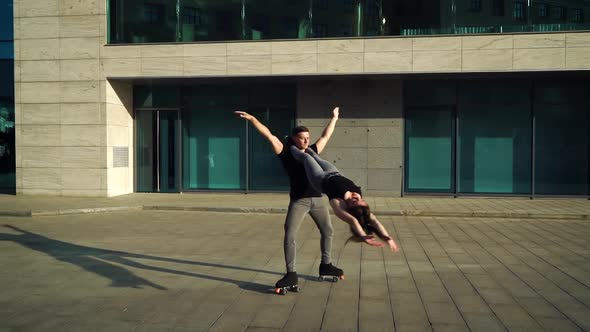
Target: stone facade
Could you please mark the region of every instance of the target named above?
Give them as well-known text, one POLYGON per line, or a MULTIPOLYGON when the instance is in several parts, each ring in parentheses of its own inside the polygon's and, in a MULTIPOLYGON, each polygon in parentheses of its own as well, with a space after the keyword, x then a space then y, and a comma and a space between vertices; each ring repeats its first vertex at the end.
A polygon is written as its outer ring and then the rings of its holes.
MULTIPOLYGON (((123 80, 138 77, 232 77, 236 76, 398 74, 586 70, 590 69, 590 33, 566 32, 543 34, 525 34, 470 36, 401 37, 355 39, 240 42, 154 45, 106 45, 106 2, 101 0, 14 0, 15 94, 17 173, 17 194, 112 196, 133 192, 133 120, 132 85, 123 80), (113 167, 113 146, 129 147, 129 167, 113 167)), ((325 123, 330 107, 335 104, 343 105, 343 116, 326 155, 352 178, 373 192, 398 195, 401 191, 402 139, 401 80, 362 80, 354 84, 335 81, 328 83, 308 83, 301 85, 298 100, 299 123, 309 125, 316 134, 325 123)))

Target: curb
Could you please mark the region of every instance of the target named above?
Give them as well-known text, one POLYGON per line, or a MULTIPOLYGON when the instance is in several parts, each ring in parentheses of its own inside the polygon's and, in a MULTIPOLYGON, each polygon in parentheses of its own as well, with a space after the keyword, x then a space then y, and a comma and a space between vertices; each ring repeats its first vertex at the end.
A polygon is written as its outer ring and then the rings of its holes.
MULTIPOLYGON (((57 216, 62 215, 117 212, 146 210, 151 211, 183 211, 206 212, 231 213, 283 214, 287 213, 287 208, 234 207, 202 207, 180 206, 137 205, 139 206, 127 206, 71 209, 63 209, 43 211, 0 211, 0 216, 13 217, 57 216)), ((404 211, 402 210, 373 210, 376 215, 398 216, 435 217, 476 218, 503 218, 508 219, 512 218, 525 219, 559 219, 582 220, 590 220, 590 214, 550 214, 518 212, 506 212, 468 211, 464 212, 456 211, 443 211, 421 210, 404 211)))

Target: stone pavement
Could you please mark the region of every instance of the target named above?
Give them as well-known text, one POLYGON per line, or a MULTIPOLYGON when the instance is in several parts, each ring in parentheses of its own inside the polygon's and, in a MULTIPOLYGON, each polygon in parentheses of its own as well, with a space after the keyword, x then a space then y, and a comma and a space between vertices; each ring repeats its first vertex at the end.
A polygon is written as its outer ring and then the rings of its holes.
POLYGON ((589 200, 562 200, 406 198, 371 198, 374 207, 387 213, 379 217, 401 246, 398 253, 354 243, 345 244, 348 234, 346 225, 334 218, 335 235, 332 256, 333 263, 345 270, 346 280, 334 283, 316 281, 319 262, 319 233, 310 219, 306 220, 299 231, 297 265, 302 291, 283 296, 272 294, 272 287, 285 271, 282 247, 283 210, 288 199, 284 195, 196 194, 134 194, 110 199, 4 196, 0 201, 0 247, 0 331, 544 331, 590 331, 590 225, 586 219, 589 200), (511 218, 509 213, 522 213, 522 218, 511 218), (43 213, 26 217, 26 211, 43 213), (417 216, 406 216, 401 213, 422 213, 417 216), (543 212, 548 218, 534 217, 543 212))
MULTIPOLYGON (((0 195, 0 216, 30 216, 134 210, 177 210, 234 212, 285 213, 288 202, 288 195, 284 193, 265 194, 261 193, 248 194, 230 193, 196 193, 176 194, 135 193, 108 198, 101 198, 0 195)), ((590 199, 537 199, 533 200, 522 198, 467 198, 423 197, 410 196, 401 198, 397 197, 376 197, 370 196, 366 198, 374 212, 383 215, 444 216, 465 217, 535 218, 572 219, 590 219, 590 199)))

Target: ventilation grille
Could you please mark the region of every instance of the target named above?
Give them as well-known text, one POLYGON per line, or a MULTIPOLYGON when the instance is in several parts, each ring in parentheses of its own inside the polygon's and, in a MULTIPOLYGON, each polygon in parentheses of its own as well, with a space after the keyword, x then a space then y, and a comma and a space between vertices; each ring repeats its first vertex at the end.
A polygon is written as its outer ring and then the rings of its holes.
POLYGON ((126 146, 113 146, 113 167, 128 167, 129 165, 129 148, 126 146))

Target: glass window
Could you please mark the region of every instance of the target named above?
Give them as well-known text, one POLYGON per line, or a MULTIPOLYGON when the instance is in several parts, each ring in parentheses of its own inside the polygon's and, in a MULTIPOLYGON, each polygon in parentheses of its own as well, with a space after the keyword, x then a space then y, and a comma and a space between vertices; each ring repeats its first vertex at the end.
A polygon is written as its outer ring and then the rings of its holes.
POLYGON ((505 14, 505 1, 503 0, 492 0, 492 12, 494 16, 504 16, 505 14))
POLYGON ((436 107, 434 108, 411 108, 407 110, 405 130, 406 136, 406 142, 405 191, 410 192, 444 192, 449 193, 454 192, 453 166, 454 126, 454 116, 452 108, 436 107))
POLYGON ((13 40, 14 31, 13 10, 13 0, 0 0, 0 41, 6 41, 13 40))
POLYGON ((517 1, 515 2, 514 3, 514 10, 513 15, 516 20, 524 21, 525 19, 525 3, 523 2, 517 1))
POLYGON ((481 0, 469 0, 469 10, 472 11, 481 11, 481 0))
POLYGON ((244 23, 245 28, 244 35, 244 39, 250 39, 254 40, 263 39, 291 39, 306 38, 310 37, 311 24, 310 15, 310 6, 309 1, 299 1, 295 2, 287 0, 246 0, 244 23))
POLYGON ((535 193, 540 194, 563 195, 588 195, 590 142, 590 105, 587 100, 587 93, 590 89, 590 82, 586 81, 578 82, 541 82, 535 85, 535 106, 534 110, 535 122, 535 193))
POLYGON ((180 35, 181 41, 187 42, 194 41, 234 40, 243 39, 242 22, 242 2, 238 0, 225 0, 207 1, 185 0, 178 0, 180 3, 180 16, 182 19, 180 25, 180 35))
POLYGON ((530 193, 531 172, 530 95, 530 83, 526 81, 496 82, 492 81, 484 82, 475 82, 467 81, 460 85, 459 92, 459 109, 458 113, 459 125, 458 131, 459 135, 457 156, 458 192, 463 193, 487 193, 526 194, 530 193))
POLYGON ((563 21, 564 20, 566 20, 566 8, 562 6, 556 6, 554 10, 555 19, 563 21))
POLYGON ((579 8, 574 8, 572 11, 572 21, 576 23, 581 23, 584 21, 583 16, 583 10, 579 8))
POLYGON ((541 17, 547 17, 548 15, 548 5, 546 4, 538 4, 538 16, 541 17))
POLYGON ((177 24, 178 20, 176 8, 176 1, 153 1, 147 2, 144 0, 110 0, 109 6, 110 28, 109 43, 140 43, 163 42, 173 42, 177 41, 177 24))

